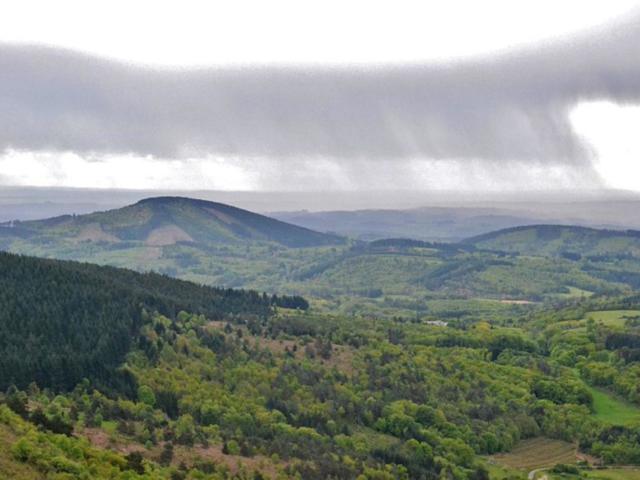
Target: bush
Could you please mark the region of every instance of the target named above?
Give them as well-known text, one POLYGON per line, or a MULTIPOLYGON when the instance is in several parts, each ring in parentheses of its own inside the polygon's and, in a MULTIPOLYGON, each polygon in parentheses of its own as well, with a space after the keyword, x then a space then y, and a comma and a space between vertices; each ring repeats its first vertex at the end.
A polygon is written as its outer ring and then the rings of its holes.
POLYGON ((556 464, 551 470, 552 473, 567 474, 579 474, 580 472, 577 466, 573 465, 565 464, 556 464))

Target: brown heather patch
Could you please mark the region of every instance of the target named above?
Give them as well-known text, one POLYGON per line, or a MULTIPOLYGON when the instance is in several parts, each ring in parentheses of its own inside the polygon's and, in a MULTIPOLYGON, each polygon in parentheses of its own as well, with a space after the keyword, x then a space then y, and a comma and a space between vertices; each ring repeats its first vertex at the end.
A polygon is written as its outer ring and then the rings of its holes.
MULTIPOLYGON (((262 348, 267 349, 276 355, 283 356, 287 354, 287 351, 291 352, 297 360, 302 360, 306 358, 305 351, 305 345, 296 340, 282 339, 274 339, 270 337, 259 337, 252 335, 246 327, 241 326, 243 338, 249 340, 254 347, 258 345, 262 348)), ((355 348, 344 345, 333 344, 331 358, 325 359, 318 355, 312 360, 329 368, 335 368, 339 371, 350 376, 354 373, 353 361, 355 354, 355 348)), ((223 329, 228 322, 220 321, 210 321, 207 325, 219 329, 223 329)), ((235 331, 238 327, 237 325, 232 325, 235 331)))

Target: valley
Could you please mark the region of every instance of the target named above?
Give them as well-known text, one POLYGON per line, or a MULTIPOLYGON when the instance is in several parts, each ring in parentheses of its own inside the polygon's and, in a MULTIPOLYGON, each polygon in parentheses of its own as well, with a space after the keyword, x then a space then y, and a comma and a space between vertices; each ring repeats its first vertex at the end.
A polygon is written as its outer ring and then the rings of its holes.
POLYGON ((508 230, 458 243, 438 243, 397 239, 364 242, 315 232, 221 204, 170 197, 146 200, 126 208, 94 214, 0 225, 0 247, 15 253, 89 262, 157 272, 203 284, 305 295, 321 310, 345 314, 364 313, 379 316, 435 315, 462 318, 470 313, 507 316, 527 308, 528 302, 552 301, 575 295, 579 297, 597 293, 624 293, 640 286, 640 237, 633 232, 591 230, 582 228, 545 226, 520 229, 517 238, 508 230), (572 255, 571 249, 586 249, 584 255, 572 255), (545 249, 535 249, 535 241, 545 245, 545 249), (592 232, 592 238, 587 238, 585 232, 592 232))
POLYGON ((259 2, 97 2, 28 0, 3 4, 0 33, 0 480, 640 480, 640 89, 640 0, 616 2, 259 2))
POLYGON ((496 232, 452 244, 400 238, 364 241, 315 232, 221 204, 165 197, 106 212, 1 225, 0 242, 9 253, 0 253, 0 390, 0 474, 32 478, 197 479, 322 478, 395 479, 525 479, 534 470, 548 478, 615 478, 620 470, 575 470, 580 458, 593 467, 640 464, 640 335, 638 286, 640 239, 637 233, 536 225, 496 232))

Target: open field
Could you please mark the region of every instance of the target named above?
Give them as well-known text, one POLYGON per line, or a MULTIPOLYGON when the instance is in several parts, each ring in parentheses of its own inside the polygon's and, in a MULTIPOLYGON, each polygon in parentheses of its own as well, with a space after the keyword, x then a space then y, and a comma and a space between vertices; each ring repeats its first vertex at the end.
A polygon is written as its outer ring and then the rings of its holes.
MULTIPOLYGON (((585 470, 581 472, 580 476, 564 474, 554 474, 548 471, 541 472, 536 476, 540 480, 545 478, 548 480, 565 480, 574 479, 605 480, 640 480, 640 468, 628 467, 621 467, 617 468, 609 468, 601 470, 585 470)), ((499 476, 495 478, 500 479, 504 477, 499 476)))
POLYGON ((595 414, 596 417, 605 422, 617 425, 627 425, 633 423, 640 422, 640 408, 630 403, 618 398, 612 394, 603 390, 588 386, 593 397, 595 414))
POLYGON ((620 468, 616 469, 597 470, 586 472, 586 478, 594 480, 640 480, 640 469, 625 469, 620 468))
POLYGON ((527 478, 527 474, 523 471, 510 468, 504 466, 493 462, 487 462, 485 466, 489 474, 489 478, 492 480, 506 480, 521 479, 523 480, 527 478))
POLYGON ((616 326, 623 327, 627 317, 636 317, 640 316, 640 310, 611 310, 607 311, 598 311, 588 312, 584 318, 591 318, 597 322, 601 322, 608 326, 616 326))
POLYGON ((567 286, 568 292, 566 293, 561 293, 556 295, 557 298, 584 298, 592 296, 593 292, 572 286, 567 286))
POLYGON ((511 452, 507 453, 494 455, 491 457, 496 463, 501 464, 507 467, 529 471, 534 469, 553 466, 559 463, 563 463, 572 464, 576 462, 576 449, 574 445, 570 443, 541 437, 521 441, 511 452))

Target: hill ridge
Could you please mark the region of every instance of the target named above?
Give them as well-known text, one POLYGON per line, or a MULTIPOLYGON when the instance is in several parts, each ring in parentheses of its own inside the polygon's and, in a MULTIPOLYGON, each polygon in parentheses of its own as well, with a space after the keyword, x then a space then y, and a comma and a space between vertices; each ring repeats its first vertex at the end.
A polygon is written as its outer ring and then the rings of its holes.
POLYGON ((583 257, 603 259, 626 258, 630 256, 640 258, 640 230, 622 230, 600 229, 590 227, 567 225, 536 224, 519 226, 495 231, 465 239, 463 243, 479 248, 514 253, 540 255, 563 256, 577 260, 583 257))
POLYGON ((45 232, 82 241, 109 241, 115 243, 122 241, 133 241, 146 242, 150 245, 168 245, 184 242, 196 244, 235 244, 253 241, 277 243, 289 247, 310 247, 341 244, 346 241, 343 237, 319 232, 226 204, 207 200, 178 196, 146 197, 135 203, 120 208, 81 215, 65 215, 39 220, 3 224, 5 234, 26 235, 45 232))
POLYGON ((591 227, 579 225, 563 224, 547 224, 541 223, 539 224, 532 224, 522 225, 495 230, 463 239, 460 243, 473 243, 497 237, 498 235, 521 231, 531 229, 543 229, 547 230, 560 229, 570 229, 575 231, 590 232, 615 236, 630 236, 640 238, 640 230, 630 229, 612 229, 591 227))

